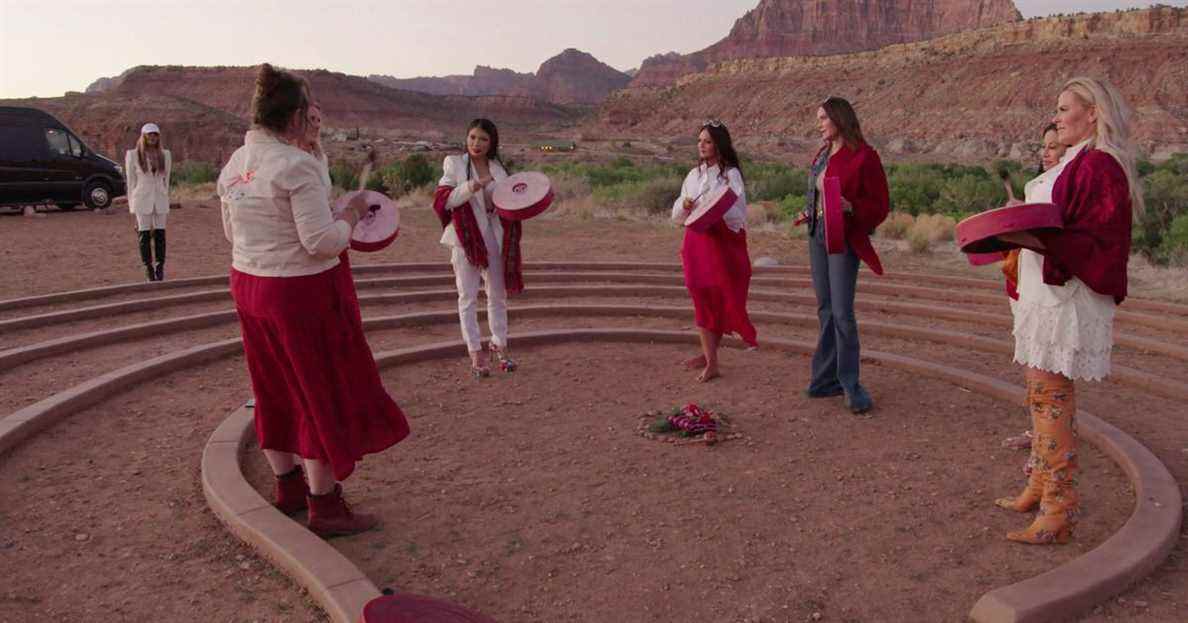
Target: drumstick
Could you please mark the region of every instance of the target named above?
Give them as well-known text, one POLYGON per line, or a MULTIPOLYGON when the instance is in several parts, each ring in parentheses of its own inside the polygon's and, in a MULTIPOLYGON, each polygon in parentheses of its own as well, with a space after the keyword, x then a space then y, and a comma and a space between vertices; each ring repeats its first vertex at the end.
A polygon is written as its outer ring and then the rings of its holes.
POLYGON ((367 156, 367 160, 362 169, 359 178, 359 190, 361 191, 366 189, 368 179, 377 160, 376 152, 372 149, 369 149, 367 156))
POLYGON ((1013 191, 1013 186, 1010 179, 1010 172, 1004 167, 998 169, 998 174, 1002 180, 1007 193, 1008 202, 1012 202, 1017 201, 1013 191))

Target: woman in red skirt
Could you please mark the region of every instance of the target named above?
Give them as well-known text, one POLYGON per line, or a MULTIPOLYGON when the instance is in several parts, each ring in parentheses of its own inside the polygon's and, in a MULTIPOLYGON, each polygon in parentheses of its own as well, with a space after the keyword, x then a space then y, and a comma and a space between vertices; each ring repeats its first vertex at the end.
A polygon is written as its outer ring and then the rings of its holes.
POLYGON ((353 513, 342 498, 341 485, 364 455, 379 452, 404 439, 410 433, 405 416, 384 389, 362 328, 361 317, 350 271, 338 258, 349 245, 352 229, 368 206, 360 197, 337 218, 332 214, 319 160, 298 147, 306 131, 310 94, 305 80, 265 64, 258 74, 252 106, 254 125, 221 173, 218 183, 225 232, 233 247, 231 287, 241 325, 245 355, 256 401, 255 424, 259 443, 276 477, 276 506, 288 515, 309 507, 309 529, 324 537, 358 533, 379 525, 376 517, 353 513))
POLYGON ((700 164, 688 174, 673 207, 672 218, 683 223, 697 207, 699 200, 706 201, 721 196, 719 208, 725 207, 725 211, 711 210, 709 228, 686 228, 681 250, 685 282, 695 307, 695 320, 700 332, 702 354, 687 360, 684 365, 691 369, 702 368, 697 381, 706 382, 720 376, 717 353, 723 334, 736 333, 751 347, 757 347, 756 330, 750 321, 746 307, 751 271, 746 239, 746 203, 744 182, 737 154, 726 126, 718 121, 709 121, 700 129, 698 144, 700 164))

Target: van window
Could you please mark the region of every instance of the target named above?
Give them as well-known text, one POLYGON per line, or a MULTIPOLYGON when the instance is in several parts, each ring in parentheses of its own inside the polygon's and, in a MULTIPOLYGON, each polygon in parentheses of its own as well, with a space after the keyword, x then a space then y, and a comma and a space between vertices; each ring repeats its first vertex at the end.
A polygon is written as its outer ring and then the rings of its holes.
POLYGON ((71 157, 70 145, 67 137, 67 133, 61 130, 53 128, 48 128, 44 131, 51 156, 71 157))
POLYGON ((83 157, 83 148, 81 142, 76 137, 69 133, 68 136, 71 154, 75 157, 83 157))
POLYGON ((41 129, 37 127, 6 125, 0 125, 0 161, 7 162, 27 162, 36 160, 42 157, 44 152, 41 146, 41 129))

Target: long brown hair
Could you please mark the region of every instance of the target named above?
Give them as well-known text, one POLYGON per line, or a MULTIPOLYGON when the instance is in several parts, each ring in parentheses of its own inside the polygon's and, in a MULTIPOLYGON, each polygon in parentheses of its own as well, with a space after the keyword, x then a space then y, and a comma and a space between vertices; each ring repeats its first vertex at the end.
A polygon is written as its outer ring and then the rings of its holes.
POLYGON ((731 135, 723 123, 716 121, 712 121, 703 124, 698 133, 702 131, 708 132, 717 153, 719 169, 719 175, 724 178, 728 170, 732 168, 737 169, 742 177, 741 163, 732 141, 731 135))
POLYGON ((146 134, 141 134, 136 145, 138 163, 141 171, 154 175, 164 175, 165 171, 164 156, 162 144, 159 137, 155 148, 146 144, 146 134))
POLYGON ((836 126, 845 145, 851 149, 857 149, 866 144, 857 115, 852 106, 846 99, 838 97, 830 97, 820 105, 832 123, 836 126))
POLYGON ((303 78, 264 62, 258 71, 251 109, 254 124, 283 135, 287 130, 294 113, 298 111, 302 130, 307 122, 306 117, 311 99, 308 84, 303 78))

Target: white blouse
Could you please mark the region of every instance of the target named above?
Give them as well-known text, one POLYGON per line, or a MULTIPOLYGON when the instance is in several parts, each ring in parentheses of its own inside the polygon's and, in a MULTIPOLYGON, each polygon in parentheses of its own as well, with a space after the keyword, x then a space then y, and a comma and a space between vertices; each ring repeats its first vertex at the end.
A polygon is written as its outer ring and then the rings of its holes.
MULTIPOLYGON (((454 187, 447 201, 447 208, 451 210, 464 205, 473 198, 471 207, 489 253, 500 254, 502 249, 503 231, 501 222, 497 215, 487 210, 493 183, 481 192, 476 193, 471 190, 467 174, 469 168, 470 179, 478 180, 479 175, 468 155, 450 155, 443 160, 443 175, 438 185, 454 187)), ((439 243, 452 248, 460 245, 452 222, 445 227, 439 243)), ((490 175, 496 182, 509 176, 499 161, 491 160, 489 164, 490 175)))
POLYGON ((680 195, 673 204, 672 221, 683 222, 688 215, 684 208, 684 199, 695 199, 715 191, 725 185, 729 186, 738 198, 723 216, 725 224, 732 231, 737 232, 746 228, 747 216, 747 207, 744 182, 740 171, 736 168, 727 169, 725 177, 719 174, 719 165, 708 167, 704 163, 689 172, 684 181, 680 195))
POLYGON ((339 264, 338 256, 349 244, 352 231, 349 223, 334 218, 323 176, 324 164, 305 151, 281 141, 263 130, 250 130, 245 137, 245 144, 234 152, 218 178, 217 191, 221 199, 224 233, 232 245, 232 266, 238 271, 257 276, 298 276, 320 273, 339 264))
MULTIPOLYGON (((1073 379, 1100 380, 1109 375, 1113 340, 1113 323, 1116 307, 1113 297, 1096 293, 1074 276, 1062 286, 1047 285, 1043 280, 1043 255, 1023 248, 1020 252, 1018 266, 1018 300, 1011 300, 1014 324, 1013 332, 1016 344, 1014 359, 1016 363, 1063 375, 1073 379)), ((1031 181, 1025 186, 1025 202, 1030 203, 1051 203, 1054 184, 1069 162, 1086 147, 1087 141, 1069 149, 1058 164, 1031 181)))

